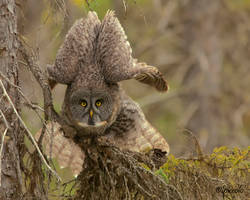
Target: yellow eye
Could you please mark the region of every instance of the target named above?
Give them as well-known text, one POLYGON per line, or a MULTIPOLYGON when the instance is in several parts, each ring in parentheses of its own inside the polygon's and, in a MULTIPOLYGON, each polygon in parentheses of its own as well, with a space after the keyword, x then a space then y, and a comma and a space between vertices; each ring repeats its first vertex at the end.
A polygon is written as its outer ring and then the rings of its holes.
POLYGON ((97 107, 100 107, 102 104, 101 100, 97 100, 95 104, 96 104, 97 107))
POLYGON ((82 100, 80 104, 82 107, 86 107, 87 106, 87 102, 84 100, 83 101, 82 100))

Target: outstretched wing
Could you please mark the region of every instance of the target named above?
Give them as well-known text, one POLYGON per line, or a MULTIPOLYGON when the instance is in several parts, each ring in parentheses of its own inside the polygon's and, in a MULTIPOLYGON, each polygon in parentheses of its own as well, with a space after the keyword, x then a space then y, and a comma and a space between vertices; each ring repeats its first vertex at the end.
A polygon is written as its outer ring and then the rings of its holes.
MULTIPOLYGON (((155 130, 144 118, 144 116, 138 116, 136 112, 137 117, 136 122, 136 129, 130 129, 123 134, 119 134, 116 129, 116 127, 113 127, 114 129, 109 131, 111 134, 107 135, 108 140, 118 147, 122 150, 129 150, 131 151, 147 153, 152 150, 160 150, 164 154, 163 157, 169 153, 169 145, 160 133, 155 130), (112 131, 115 133, 113 135, 112 131)), ((74 176, 79 175, 81 171, 85 156, 84 153, 78 145, 77 145, 69 138, 64 137, 61 127, 58 123, 49 123, 43 139, 43 145, 45 150, 45 154, 50 157, 56 158, 61 168, 68 167, 72 170, 74 176), (53 134, 49 133, 52 129, 53 126, 53 134)), ((41 129, 36 135, 37 140, 41 134, 41 129)))
POLYGON ((169 88, 167 82, 164 78, 162 74, 156 67, 150 66, 145 63, 139 62, 138 63, 136 59, 134 59, 134 67, 135 65, 137 69, 138 67, 138 73, 134 73, 136 74, 132 77, 136 80, 154 87, 159 91, 167 91, 169 88))
POLYGON ((131 79, 135 79, 143 83, 150 85, 154 87, 160 91, 165 91, 168 89, 166 81, 163 76, 157 68, 146 64, 137 62, 132 56, 132 50, 125 33, 119 21, 115 16, 113 11, 108 11, 101 24, 100 31, 98 36, 97 45, 96 57, 102 68, 106 82, 118 82, 124 80, 131 79))
POLYGON ((122 106, 121 111, 116 120, 109 129, 109 133, 107 137, 111 138, 112 142, 121 149, 125 149, 133 151, 147 153, 153 149, 157 149, 161 151, 166 155, 168 155, 170 150, 168 144, 165 139, 146 119, 139 105, 124 93, 121 94, 122 102, 122 106))
POLYGON ((115 145, 121 149, 133 151, 138 152, 147 153, 153 149, 157 149, 163 151, 164 155, 168 155, 169 153, 169 146, 168 144, 162 135, 154 128, 153 128, 151 124, 146 121, 140 120, 138 120, 138 126, 140 122, 140 127, 135 128, 137 129, 132 129, 127 131, 122 134, 113 134, 112 137, 112 141, 115 145))
MULTIPOLYGON (((69 138, 64 137, 63 132, 60 125, 57 123, 52 123, 52 122, 47 125, 47 128, 44 135, 43 141, 43 145, 45 153, 48 157, 55 158, 56 158, 61 168, 69 167, 72 171, 74 176, 77 176, 81 171, 85 156, 83 152, 79 146, 77 145, 69 138)), ((35 138, 38 140, 41 134, 41 130, 36 134, 35 138)))
POLYGON ((87 64, 92 62, 94 58, 96 37, 98 36, 99 27, 101 23, 96 13, 94 12, 89 12, 86 19, 80 19, 76 21, 67 34, 65 39, 56 56, 55 65, 47 67, 50 77, 50 78, 59 83, 67 84, 71 83, 79 72, 79 67, 78 62, 80 61, 83 63, 87 64))

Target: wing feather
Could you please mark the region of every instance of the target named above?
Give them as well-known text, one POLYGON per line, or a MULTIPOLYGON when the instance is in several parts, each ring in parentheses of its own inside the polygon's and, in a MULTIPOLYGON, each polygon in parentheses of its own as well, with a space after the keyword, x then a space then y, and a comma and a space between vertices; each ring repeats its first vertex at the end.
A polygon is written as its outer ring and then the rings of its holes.
POLYGON ((66 36, 65 40, 59 49, 56 58, 54 66, 48 66, 47 68, 51 79, 55 81, 60 83, 67 84, 71 83, 79 72, 79 67, 78 62, 80 61, 86 64, 93 62, 96 44, 95 43, 97 35, 98 35, 99 27, 101 23, 96 13, 94 12, 89 12, 86 19, 78 19, 75 23, 71 28, 66 36))
MULTIPOLYGON (((81 171, 85 156, 84 152, 82 152, 81 148, 77 145, 69 138, 64 137, 63 132, 61 129, 61 127, 58 123, 54 123, 50 122, 47 126, 43 140, 43 146, 45 150, 45 154, 48 156, 52 155, 52 158, 56 158, 61 168, 70 167, 72 171, 74 176, 77 176, 81 171)), ((38 140, 41 134, 41 130, 39 130, 35 137, 38 140)))

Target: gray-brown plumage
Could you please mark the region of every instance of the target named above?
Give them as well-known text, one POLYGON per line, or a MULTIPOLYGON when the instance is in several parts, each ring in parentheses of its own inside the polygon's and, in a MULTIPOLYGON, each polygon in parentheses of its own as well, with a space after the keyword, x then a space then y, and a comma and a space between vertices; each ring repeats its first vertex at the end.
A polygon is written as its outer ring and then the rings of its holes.
MULTIPOLYGON (((78 20, 69 31, 64 42, 57 53, 55 65, 48 68, 49 76, 52 81, 68 85, 65 95, 64 103, 62 109, 62 114, 66 122, 65 127, 61 127, 54 122, 55 130, 52 148, 52 156, 57 157, 60 165, 64 167, 70 166, 74 174, 78 174, 81 170, 84 158, 84 154, 78 146, 74 143, 72 139, 76 134, 79 138, 89 136, 101 136, 106 138, 118 147, 122 149, 140 152, 148 152, 153 149, 157 149, 166 154, 169 154, 169 146, 163 137, 146 120, 143 113, 138 105, 131 99, 127 96, 120 86, 119 82, 123 80, 134 79, 153 86, 160 91, 166 91, 168 87, 166 82, 162 75, 157 68, 138 62, 132 56, 132 51, 122 27, 112 11, 109 11, 101 23, 95 12, 89 12, 87 18, 78 20)), ((46 146, 46 153, 49 154, 50 138, 47 131, 44 139, 46 146)))
POLYGON ((91 79, 91 82, 97 81, 101 82, 104 78, 107 83, 116 83, 123 80, 131 79, 135 79, 139 81, 153 86, 160 91, 166 91, 168 88, 167 84, 162 75, 157 68, 138 62, 132 56, 132 50, 122 27, 112 11, 109 10, 101 23, 95 12, 89 12, 87 19, 81 19, 77 21, 69 31, 63 44, 60 48, 57 54, 54 67, 48 67, 49 75, 57 82, 65 84, 69 84, 82 77, 95 73, 96 79, 91 79))

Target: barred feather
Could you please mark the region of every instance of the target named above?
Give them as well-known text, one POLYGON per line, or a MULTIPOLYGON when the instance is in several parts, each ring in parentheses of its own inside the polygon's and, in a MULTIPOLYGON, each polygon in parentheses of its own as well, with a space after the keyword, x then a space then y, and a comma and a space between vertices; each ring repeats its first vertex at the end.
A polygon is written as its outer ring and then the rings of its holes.
POLYGON ((68 84, 73 81, 78 74, 80 69, 79 62, 80 61, 86 64, 86 65, 94 62, 95 44, 96 36, 99 30, 99 27, 101 23, 96 13, 94 12, 89 12, 86 19, 80 19, 76 21, 67 34, 64 42, 61 46, 56 56, 55 65, 48 67, 48 71, 51 78, 59 83, 68 84))
MULTIPOLYGON (((72 171, 75 177, 81 172, 85 156, 79 146, 77 145, 69 138, 64 137, 63 133, 58 123, 49 123, 43 139, 43 144, 46 156, 52 156, 52 158, 56 158, 61 168, 69 167, 72 171), (54 131, 53 134, 49 133, 52 129, 52 126, 54 131)), ((159 149, 167 154, 169 153, 169 148, 168 144, 161 134, 154 129, 146 120, 141 125, 141 131, 138 130, 137 132, 130 131, 123 137, 116 135, 111 136, 107 134, 107 138, 116 146, 123 150, 128 150, 138 152, 142 152, 146 153, 153 149, 159 149)), ((41 134, 41 129, 36 135, 37 140, 41 134)))
POLYGON ((160 91, 167 91, 168 86, 164 78, 157 68, 149 66, 144 63, 138 63, 132 56, 132 49, 125 33, 119 21, 115 16, 114 11, 108 11, 101 23, 95 12, 89 12, 87 18, 78 20, 69 31, 64 41, 57 54, 55 64, 56 65, 47 67, 51 79, 57 82, 65 84, 69 84, 77 79, 77 80, 86 78, 80 76, 90 76, 94 73, 101 73, 96 77, 101 77, 105 82, 116 83, 123 80, 134 79, 154 87, 160 91), (82 68, 88 68, 87 70, 82 68))
POLYGON ((156 67, 150 66, 145 63, 138 63, 137 61, 133 61, 135 62, 134 64, 137 68, 141 69, 138 73, 134 75, 134 79, 136 79, 136 80, 154 87, 159 91, 165 92, 166 91, 169 89, 168 85, 162 74, 156 67))
MULTIPOLYGON (((45 154, 49 157, 56 158, 61 168, 69 167, 72 171, 74 176, 77 176, 81 171, 85 156, 80 147, 75 144, 71 139, 64 137, 61 127, 58 123, 50 123, 47 125, 47 129, 45 132, 43 140, 43 145, 45 152, 45 154)), ((36 137, 37 141, 41 134, 41 130, 36 134, 35 139, 36 137)))

